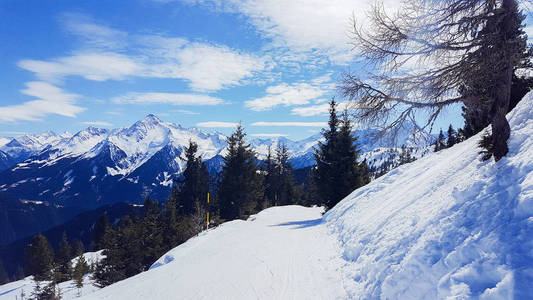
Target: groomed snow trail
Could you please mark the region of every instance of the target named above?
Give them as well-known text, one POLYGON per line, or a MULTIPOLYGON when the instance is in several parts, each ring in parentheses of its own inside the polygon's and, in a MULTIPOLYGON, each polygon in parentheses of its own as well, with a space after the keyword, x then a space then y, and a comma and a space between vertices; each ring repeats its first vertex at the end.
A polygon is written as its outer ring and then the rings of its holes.
POLYGON ((328 230, 321 220, 321 208, 307 208, 299 206, 271 207, 245 221, 239 220, 226 223, 215 229, 205 232, 170 251, 156 262, 150 270, 105 288, 83 299, 125 299, 129 300, 138 299, 343 299, 347 297, 344 291, 339 270, 343 263, 336 240, 328 234, 328 230))

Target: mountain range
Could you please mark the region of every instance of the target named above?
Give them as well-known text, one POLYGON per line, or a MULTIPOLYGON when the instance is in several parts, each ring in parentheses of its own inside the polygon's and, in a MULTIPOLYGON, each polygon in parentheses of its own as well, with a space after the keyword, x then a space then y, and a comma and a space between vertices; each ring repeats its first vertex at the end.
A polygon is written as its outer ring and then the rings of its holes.
MULTIPOLYGON (((176 124, 162 121, 154 115, 149 115, 131 126, 112 130, 90 127, 75 134, 46 132, 42 134, 26 135, 12 139, 0 147, 0 197, 35 202, 42 202, 55 205, 91 208, 119 202, 141 203, 147 195, 161 200, 168 195, 168 190, 174 180, 183 170, 186 162, 179 157, 191 139, 198 144, 198 151, 208 166, 209 171, 214 174, 221 170, 223 157, 227 145, 226 136, 219 133, 208 133, 195 128, 184 128, 176 124)), ((256 152, 259 159, 265 159, 269 146, 274 148, 279 144, 285 144, 291 155, 291 162, 295 170, 314 165, 313 150, 322 137, 320 133, 303 140, 293 141, 284 137, 250 140, 250 145, 256 152)), ((396 147, 372 140, 377 130, 368 129, 355 131, 363 158, 371 165, 380 163, 396 147)), ((427 143, 412 149, 416 156, 421 156, 428 151, 427 143)), ((411 137, 407 135, 401 137, 398 144, 414 145, 411 137)))

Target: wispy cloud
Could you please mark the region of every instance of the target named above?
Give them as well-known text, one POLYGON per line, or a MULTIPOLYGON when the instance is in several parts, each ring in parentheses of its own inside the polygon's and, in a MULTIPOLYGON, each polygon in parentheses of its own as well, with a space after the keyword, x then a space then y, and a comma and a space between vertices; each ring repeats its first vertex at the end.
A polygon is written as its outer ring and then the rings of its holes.
POLYGON ((269 110, 277 106, 284 106, 303 105, 308 104, 312 101, 319 100, 320 97, 324 97, 329 92, 329 87, 316 84, 304 83, 289 84, 283 83, 278 85, 268 87, 266 90, 267 95, 266 96, 246 101, 245 106, 254 111, 260 111, 269 110))
POLYGON ((23 60, 18 62, 19 67, 34 73, 41 80, 54 83, 62 81, 65 77, 72 76, 79 76, 88 80, 96 81, 117 80, 123 80, 132 75, 142 72, 144 68, 140 63, 125 55, 108 52, 104 53, 98 52, 91 52, 87 53, 79 53, 72 56, 62 57, 48 61, 34 60, 23 60))
POLYGON ((262 127, 325 127, 327 126, 327 122, 256 122, 251 124, 251 126, 262 127))
POLYGON ((76 105, 76 99, 79 98, 79 95, 68 93, 57 87, 45 82, 36 81, 38 82, 30 82, 26 83, 26 89, 22 90, 21 93, 35 98, 35 100, 28 101, 18 105, 0 106, 0 122, 9 122, 21 120, 32 121, 39 120, 44 116, 53 114, 70 117, 74 117, 85 109, 76 105))
POLYGON ((213 121, 209 121, 207 122, 203 122, 197 123, 198 128, 199 127, 214 128, 231 128, 235 127, 240 123, 225 122, 213 121))
POLYGON ((108 122, 102 121, 87 121, 85 122, 81 122, 82 124, 90 126, 110 127, 114 126, 113 125, 113 124, 108 122))
POLYGON ((187 110, 181 109, 175 109, 177 110, 172 110, 171 112, 183 114, 190 115, 200 115, 198 114, 200 113, 187 110))
MULTIPOLYGON (((302 116, 307 117, 312 116, 325 115, 329 113, 330 104, 329 103, 326 103, 322 104, 304 107, 298 107, 291 109, 291 114, 294 115, 302 116)), ((343 111, 346 107, 347 103, 343 102, 338 102, 336 106, 338 111, 343 111)))
POLYGON ((225 102, 219 98, 206 95, 174 93, 132 93, 134 92, 115 97, 111 99, 112 102, 120 104, 167 104, 179 106, 183 105, 210 106, 224 104, 225 102))
POLYGON ((78 76, 91 81, 122 80, 135 77, 148 78, 163 78, 178 79, 186 82, 193 91, 211 92, 248 83, 247 80, 272 67, 268 56, 258 56, 221 45, 203 42, 193 42, 181 37, 169 37, 155 34, 149 35, 129 34, 98 23, 85 15, 75 14, 65 14, 64 26, 67 31, 83 39, 80 48, 74 51, 72 55, 45 60, 24 59, 18 62, 19 67, 34 73, 41 80, 53 83, 57 83, 70 76, 78 76))
POLYGON ((250 136, 257 137, 286 137, 290 136, 286 134, 274 133, 260 133, 256 134, 250 134, 250 136))

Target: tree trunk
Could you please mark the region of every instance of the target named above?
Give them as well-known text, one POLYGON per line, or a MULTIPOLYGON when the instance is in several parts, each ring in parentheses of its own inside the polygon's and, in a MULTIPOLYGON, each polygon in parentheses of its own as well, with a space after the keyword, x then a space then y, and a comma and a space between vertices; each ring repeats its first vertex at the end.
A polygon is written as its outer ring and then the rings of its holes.
POLYGON ((495 98, 492 109, 492 120, 491 120, 493 148, 494 161, 498 161, 509 152, 507 141, 510 136, 510 126, 506 118, 506 114, 508 110, 510 99, 513 68, 512 62, 513 40, 513 16, 516 10, 516 0, 503 0, 502 7, 506 14, 503 19, 501 25, 502 39, 500 49, 502 52, 502 68, 496 89, 495 98))

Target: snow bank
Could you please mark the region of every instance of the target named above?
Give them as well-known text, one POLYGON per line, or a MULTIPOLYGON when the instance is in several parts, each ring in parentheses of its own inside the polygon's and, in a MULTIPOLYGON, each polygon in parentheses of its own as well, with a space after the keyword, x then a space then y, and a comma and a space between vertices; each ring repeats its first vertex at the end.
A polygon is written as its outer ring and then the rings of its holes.
POLYGON ((327 225, 342 245, 343 257, 346 263, 342 269, 344 286, 351 297, 358 299, 461 299, 469 298, 490 299, 531 299, 533 292, 533 197, 533 93, 530 93, 508 116, 512 130, 509 143, 510 153, 496 164, 493 160, 481 163, 476 145, 479 135, 449 149, 427 156, 413 163, 405 165, 354 192, 326 214, 324 218, 327 225))

